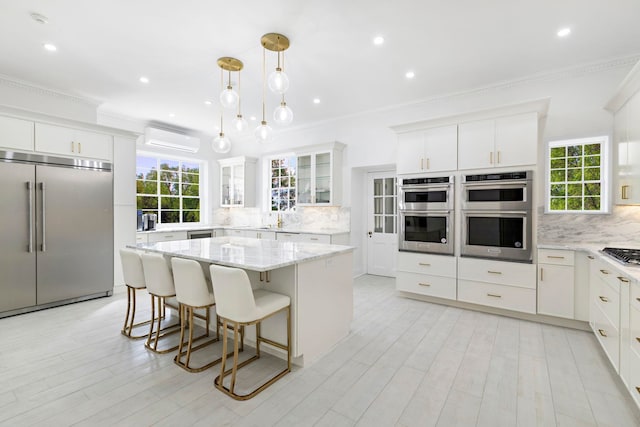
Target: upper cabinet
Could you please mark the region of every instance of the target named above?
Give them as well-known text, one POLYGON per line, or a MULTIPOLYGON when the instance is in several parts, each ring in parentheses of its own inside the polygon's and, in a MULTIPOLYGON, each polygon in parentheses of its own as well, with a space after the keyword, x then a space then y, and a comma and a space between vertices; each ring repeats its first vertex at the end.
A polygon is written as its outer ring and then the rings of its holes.
POLYGON ((220 205, 223 207, 251 207, 255 206, 255 181, 256 177, 255 172, 257 159, 246 157, 237 157, 219 160, 220 168, 220 205))
POLYGON ((474 169, 528 165, 537 164, 538 124, 538 117, 536 112, 527 113, 487 120, 482 120, 458 124, 458 169, 474 169))
POLYGON ((48 124, 35 123, 35 151, 56 154, 67 156, 108 160, 112 160, 113 156, 113 137, 110 135, 48 124))
POLYGON ((398 138, 397 174, 412 174, 426 172, 430 172, 449 171, 457 169, 457 125, 446 126, 400 134, 398 138))
POLYGON ((331 206, 340 205, 342 193, 342 153, 345 145, 337 142, 313 151, 297 153, 297 174, 296 179, 297 205, 306 206, 331 206))
POLYGON ((613 171, 614 181, 614 203, 621 205, 640 205, 640 62, 638 62, 623 81, 618 90, 604 108, 614 113, 614 135, 613 139, 614 167, 613 171))
POLYGON ((35 122, 8 117, 0 117, 0 147, 24 151, 34 151, 34 123, 35 122))

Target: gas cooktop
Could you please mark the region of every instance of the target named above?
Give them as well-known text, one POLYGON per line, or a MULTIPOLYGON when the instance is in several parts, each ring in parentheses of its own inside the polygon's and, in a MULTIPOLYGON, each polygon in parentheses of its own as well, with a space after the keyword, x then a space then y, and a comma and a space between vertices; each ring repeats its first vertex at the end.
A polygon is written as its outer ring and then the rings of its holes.
POLYGON ((626 265, 631 265, 640 266, 640 249, 635 249, 615 248, 605 247, 602 252, 612 257, 622 263, 626 265))

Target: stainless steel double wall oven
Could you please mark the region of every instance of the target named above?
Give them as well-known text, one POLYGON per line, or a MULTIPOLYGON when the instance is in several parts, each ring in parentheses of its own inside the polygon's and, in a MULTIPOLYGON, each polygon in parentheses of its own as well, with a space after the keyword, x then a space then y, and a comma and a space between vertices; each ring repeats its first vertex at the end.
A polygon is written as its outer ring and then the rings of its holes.
POLYGON ((523 171, 486 174, 463 175, 461 213, 462 217, 461 256, 471 256, 525 262, 532 262, 532 212, 533 206, 532 197, 533 171, 523 171))
POLYGON ((399 249, 403 251, 410 251, 454 255, 454 176, 444 177, 411 177, 403 178, 399 184, 399 214, 400 218, 399 249))

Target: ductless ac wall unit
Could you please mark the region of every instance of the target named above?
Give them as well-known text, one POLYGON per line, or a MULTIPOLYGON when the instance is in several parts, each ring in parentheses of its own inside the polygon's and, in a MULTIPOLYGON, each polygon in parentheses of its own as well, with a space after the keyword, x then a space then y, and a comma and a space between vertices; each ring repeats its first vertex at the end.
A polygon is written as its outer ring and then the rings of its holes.
POLYGON ((157 128, 147 127, 145 130, 145 144, 149 146, 194 153, 198 151, 200 147, 200 139, 196 137, 176 133, 157 128))

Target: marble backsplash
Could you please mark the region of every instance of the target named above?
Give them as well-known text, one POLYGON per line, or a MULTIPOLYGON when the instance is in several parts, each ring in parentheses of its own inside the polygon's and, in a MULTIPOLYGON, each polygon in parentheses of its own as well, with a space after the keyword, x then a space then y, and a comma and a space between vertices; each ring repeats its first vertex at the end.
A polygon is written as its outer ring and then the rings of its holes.
MULTIPOLYGON (((281 214, 283 223, 283 227, 296 228, 323 229, 339 229, 350 230, 350 208, 336 207, 297 207, 295 212, 290 212, 281 214)), ((217 225, 240 226, 252 226, 256 227, 265 226, 276 226, 277 222, 277 213, 273 212, 264 212, 257 208, 220 208, 213 211, 213 224, 217 225)))
POLYGON ((640 206, 614 206, 611 214, 595 214, 591 215, 583 214, 545 214, 542 207, 538 210, 538 242, 573 242, 600 243, 604 244, 611 243, 623 244, 628 242, 630 246, 636 247, 640 245, 640 206))

